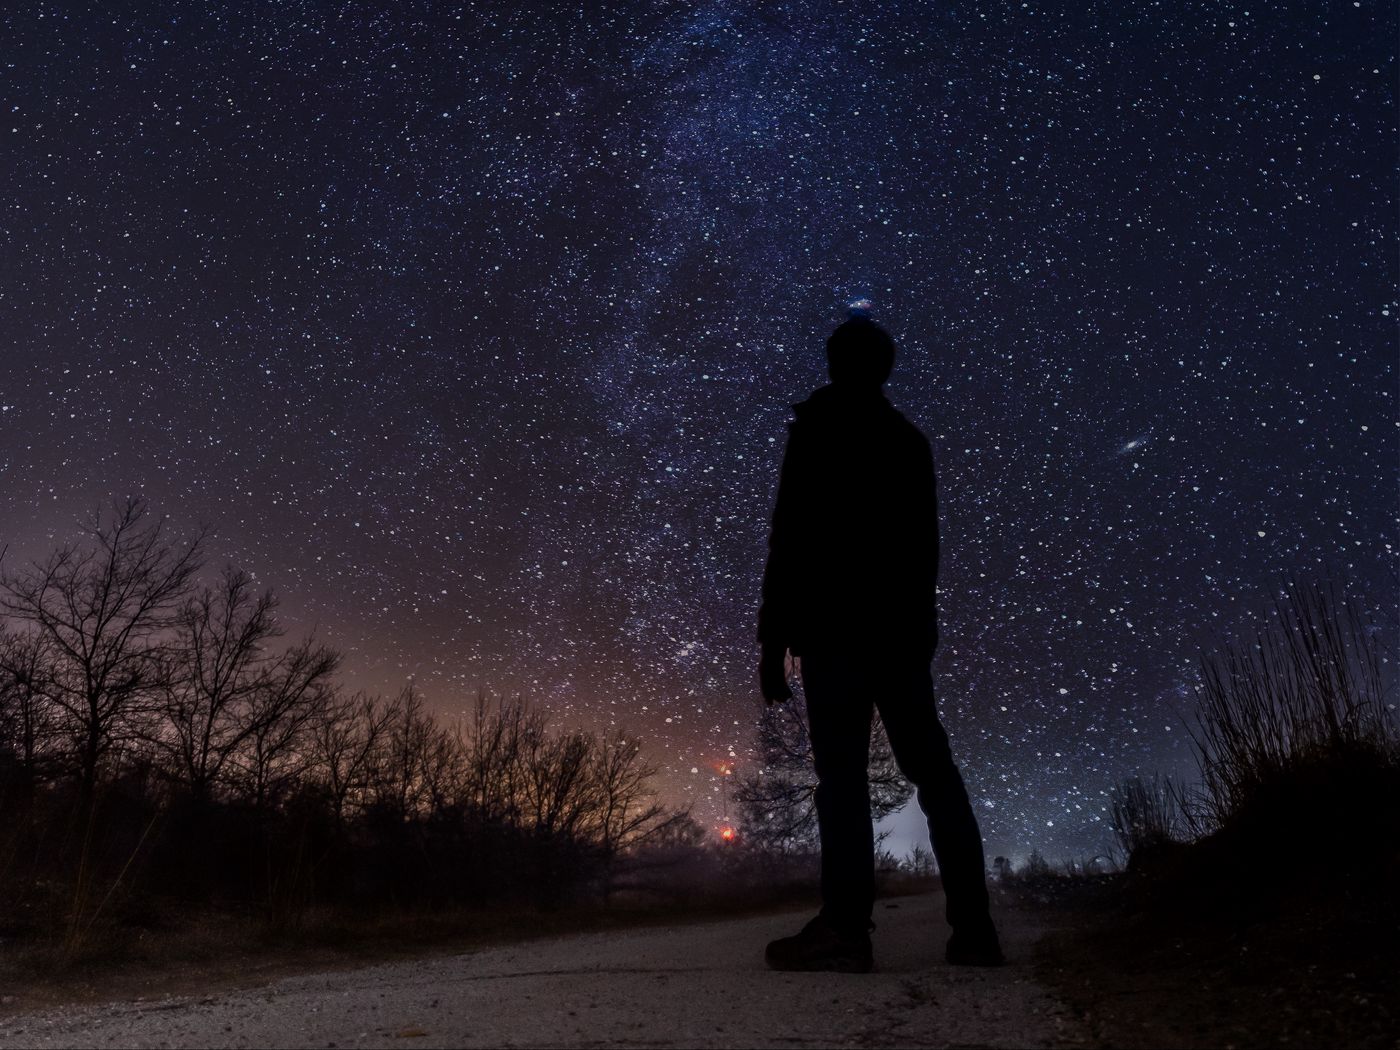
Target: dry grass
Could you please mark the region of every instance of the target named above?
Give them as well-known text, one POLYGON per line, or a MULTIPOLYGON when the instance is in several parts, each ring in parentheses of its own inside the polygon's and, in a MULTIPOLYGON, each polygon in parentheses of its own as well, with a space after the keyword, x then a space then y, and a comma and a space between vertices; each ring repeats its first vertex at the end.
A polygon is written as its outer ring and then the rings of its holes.
POLYGON ((1249 642, 1228 642, 1219 654, 1202 659, 1202 682, 1196 693, 1196 720, 1193 736, 1203 780, 1197 816, 1209 826, 1222 827, 1301 766, 1358 758, 1391 762, 1397 748, 1394 718, 1394 669, 1378 650, 1383 626, 1337 583, 1294 582, 1285 585, 1272 605, 1272 622, 1249 642))
POLYGON ((1128 1047, 1330 1045, 1393 1047, 1400 1018, 1400 987, 1394 980, 1394 949, 1400 941, 1400 806, 1400 752, 1394 726, 1395 657, 1384 650, 1388 633, 1342 586, 1296 582, 1283 588, 1265 628, 1204 658, 1193 732, 1203 783, 1191 794, 1162 779, 1127 781, 1112 797, 1115 832, 1131 860, 1124 876, 1094 881, 1059 880, 1060 894, 1041 894, 1064 908, 1063 930, 1039 946, 1039 973, 1082 1013, 1101 1042, 1128 1047))

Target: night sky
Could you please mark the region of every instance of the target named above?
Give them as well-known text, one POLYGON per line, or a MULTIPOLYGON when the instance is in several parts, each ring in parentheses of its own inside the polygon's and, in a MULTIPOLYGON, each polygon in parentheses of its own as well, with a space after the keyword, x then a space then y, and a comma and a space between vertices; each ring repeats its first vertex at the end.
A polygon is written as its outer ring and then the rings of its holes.
POLYGON ((394 691, 410 674, 445 715, 484 689, 533 697, 569 726, 621 725, 643 737, 668 798, 718 820, 717 762, 752 768, 758 587, 788 407, 824 381, 823 341, 852 299, 868 296, 901 350, 889 397, 934 442, 943 517, 940 701, 992 852, 1092 855, 1107 843, 1103 791, 1119 777, 1188 763, 1182 721, 1198 651, 1262 606, 1283 572, 1329 572, 1382 582, 1395 563, 1397 499, 1395 6, 1385 2, 952 5, 812 2, 797 4, 191 4, 5 5, 1 62, 0 538, 15 559, 45 552, 105 499, 140 493, 179 530, 210 523, 212 566, 230 559, 282 594, 284 622, 343 649, 349 686, 394 691))

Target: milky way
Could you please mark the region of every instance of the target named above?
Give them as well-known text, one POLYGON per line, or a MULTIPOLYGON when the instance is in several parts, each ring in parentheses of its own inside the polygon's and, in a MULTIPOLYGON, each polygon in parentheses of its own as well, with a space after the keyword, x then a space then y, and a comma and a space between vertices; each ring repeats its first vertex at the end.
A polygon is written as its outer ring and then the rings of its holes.
POLYGON ((1248 620, 1290 571, 1388 579, 1397 522, 1395 14, 1389 3, 1092 5, 839 4, 706 3, 621 6, 358 4, 34 6, 4 14, 0 424, 0 538, 16 557, 46 550, 103 499, 140 492, 177 527, 214 526, 213 551, 279 589, 285 621, 342 647, 352 684, 393 690, 410 674, 449 715, 482 688, 531 696, 569 725, 620 725, 643 737, 668 795, 714 820, 717 761, 752 763, 756 595, 788 406, 823 381, 822 342, 850 299, 867 296, 901 348, 889 396, 934 442, 944 523, 940 698, 993 852, 1094 853, 1105 843, 1103 790, 1118 777, 1186 763, 1182 721, 1198 651, 1248 620))

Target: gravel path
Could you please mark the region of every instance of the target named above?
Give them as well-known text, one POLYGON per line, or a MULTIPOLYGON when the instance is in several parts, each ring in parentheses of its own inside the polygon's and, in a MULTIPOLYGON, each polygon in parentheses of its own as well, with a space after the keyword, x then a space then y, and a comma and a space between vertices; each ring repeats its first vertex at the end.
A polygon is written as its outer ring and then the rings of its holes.
POLYGON ((14 1016, 0 1022, 0 1047, 409 1047, 413 1046, 702 1047, 913 1046, 922 1047, 1043 1047, 1077 1045, 1080 1034, 1064 1009, 1033 981, 1029 967, 1030 946, 1039 932, 1024 913, 1001 916, 1010 965, 992 970, 947 967, 942 960, 941 894, 883 902, 877 907, 877 972, 868 975, 782 974, 765 970, 761 954, 766 940, 794 931, 802 917, 783 915, 659 929, 580 935, 350 971, 282 979, 265 987, 203 997, 123 1002, 14 1016))

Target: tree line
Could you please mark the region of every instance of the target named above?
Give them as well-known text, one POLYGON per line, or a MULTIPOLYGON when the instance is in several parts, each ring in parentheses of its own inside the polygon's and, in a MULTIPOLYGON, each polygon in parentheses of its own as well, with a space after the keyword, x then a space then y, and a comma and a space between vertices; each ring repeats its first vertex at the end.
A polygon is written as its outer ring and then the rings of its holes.
POLYGON ((36 886, 63 886, 70 923, 93 888, 144 883, 164 891, 266 901, 485 899, 534 888, 556 894, 605 876, 614 859, 645 842, 694 837, 693 821, 658 804, 651 784, 655 773, 635 740, 618 731, 597 733, 553 728, 545 713, 518 699, 491 702, 481 693, 465 716, 448 723, 435 716, 411 682, 391 697, 348 692, 336 679, 341 655, 312 636, 287 640, 277 616, 277 598, 236 567, 205 575, 207 533, 174 537, 141 499, 128 499, 92 516, 81 537, 22 567, 0 566, 0 809, 7 838, 1 860, 10 897, 35 897, 36 886))

